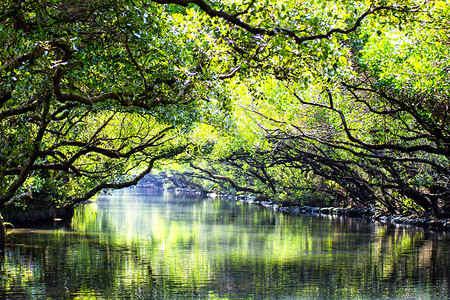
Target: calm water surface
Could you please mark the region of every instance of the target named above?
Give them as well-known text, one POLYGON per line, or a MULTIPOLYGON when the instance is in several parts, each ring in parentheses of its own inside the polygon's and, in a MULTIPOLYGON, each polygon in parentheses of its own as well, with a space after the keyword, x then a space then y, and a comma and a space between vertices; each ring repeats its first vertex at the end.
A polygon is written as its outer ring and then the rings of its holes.
POLYGON ((450 236, 405 228, 395 228, 355 219, 286 215, 256 206, 228 200, 202 199, 160 192, 143 188, 133 188, 114 192, 111 196, 102 197, 95 203, 78 208, 70 228, 49 230, 15 231, 10 236, 5 255, 0 261, 0 299, 222 299, 450 299, 450 236))

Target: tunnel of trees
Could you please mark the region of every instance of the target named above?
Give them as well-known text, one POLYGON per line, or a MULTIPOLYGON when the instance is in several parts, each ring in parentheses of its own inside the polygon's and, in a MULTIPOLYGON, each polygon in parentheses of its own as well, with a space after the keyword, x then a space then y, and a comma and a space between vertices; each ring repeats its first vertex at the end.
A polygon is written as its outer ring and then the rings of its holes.
POLYGON ((153 170, 169 173, 172 180, 204 191, 242 192, 300 204, 333 205, 362 205, 393 213, 413 213, 445 217, 450 213, 450 62, 450 7, 446 1, 407 0, 339 1, 235 1, 173 0, 137 1, 5 0, 0 8, 0 211, 16 208, 24 211, 37 207, 68 208, 94 197, 103 190, 128 187, 135 184, 153 170))

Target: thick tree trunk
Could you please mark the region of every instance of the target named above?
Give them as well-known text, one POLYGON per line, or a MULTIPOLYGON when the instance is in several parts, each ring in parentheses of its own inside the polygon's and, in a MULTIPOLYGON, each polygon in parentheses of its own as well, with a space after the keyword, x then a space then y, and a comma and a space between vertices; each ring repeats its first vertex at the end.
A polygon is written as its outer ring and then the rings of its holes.
POLYGON ((432 203, 421 193, 415 189, 408 186, 404 187, 403 188, 402 193, 406 196, 411 199, 417 204, 423 208, 428 212, 432 212, 434 215, 439 214, 439 210, 437 206, 433 207, 433 203, 432 203))
POLYGON ((3 219, 0 213, 0 255, 3 255, 4 251, 5 243, 6 234, 6 230, 4 224, 3 219))

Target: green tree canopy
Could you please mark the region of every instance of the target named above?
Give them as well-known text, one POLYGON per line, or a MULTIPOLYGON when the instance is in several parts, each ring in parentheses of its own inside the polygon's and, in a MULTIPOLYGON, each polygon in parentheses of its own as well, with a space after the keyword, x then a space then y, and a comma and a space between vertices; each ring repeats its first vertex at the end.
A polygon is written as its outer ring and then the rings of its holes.
POLYGON ((120 188, 134 184, 158 163, 175 159, 190 162, 181 176, 196 186, 203 185, 206 178, 222 189, 232 189, 299 201, 321 198, 344 205, 355 203, 380 207, 394 212, 427 211, 437 215, 448 212, 449 190, 448 44, 449 6, 445 1, 308 1, 205 1, 201 0, 109 1, 33 1, 6 1, 0 9, 0 123, 0 205, 38 197, 71 205, 86 200, 105 188, 120 188))

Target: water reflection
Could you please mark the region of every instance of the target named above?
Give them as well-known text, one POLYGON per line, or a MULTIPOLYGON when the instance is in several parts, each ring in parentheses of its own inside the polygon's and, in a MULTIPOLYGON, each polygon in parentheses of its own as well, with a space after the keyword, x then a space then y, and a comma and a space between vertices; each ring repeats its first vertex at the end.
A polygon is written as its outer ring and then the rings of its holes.
POLYGON ((9 299, 83 298, 104 299, 247 298, 288 299, 337 299, 346 298, 369 299, 449 299, 450 246, 448 236, 418 230, 393 228, 355 219, 308 216, 297 217, 281 214, 252 205, 230 201, 179 196, 137 188, 114 192, 112 196, 102 197, 97 203, 79 207, 72 223, 72 229, 44 230, 12 235, 1 265, 0 298, 9 299))

